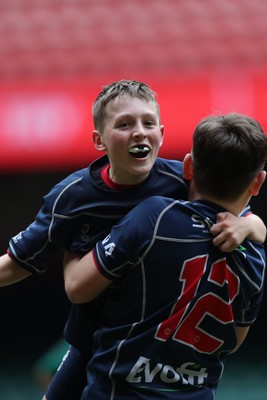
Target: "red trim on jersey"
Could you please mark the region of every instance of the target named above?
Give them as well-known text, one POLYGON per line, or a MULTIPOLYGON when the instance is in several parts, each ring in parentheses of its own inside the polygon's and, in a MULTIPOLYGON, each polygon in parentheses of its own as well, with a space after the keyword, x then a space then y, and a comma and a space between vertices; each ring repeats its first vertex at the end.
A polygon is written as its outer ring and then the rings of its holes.
POLYGON ((108 173, 110 166, 110 164, 107 165, 102 168, 101 173, 101 177, 105 184, 109 187, 113 189, 120 190, 126 190, 138 185, 136 185, 118 184, 112 181, 108 173))
POLYGON ((16 261, 16 260, 11 253, 9 249, 9 247, 7 250, 7 254, 11 259, 16 261))
POLYGON ((92 251, 92 257, 95 265, 99 273, 101 273, 102 276, 102 274, 101 270, 97 262, 95 254, 95 248, 93 248, 92 251))

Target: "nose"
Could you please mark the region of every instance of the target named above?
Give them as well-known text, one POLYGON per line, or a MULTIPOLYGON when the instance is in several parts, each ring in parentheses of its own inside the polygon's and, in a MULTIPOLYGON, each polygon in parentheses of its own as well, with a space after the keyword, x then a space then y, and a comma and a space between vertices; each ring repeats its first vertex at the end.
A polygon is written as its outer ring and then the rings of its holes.
POLYGON ((133 136, 136 138, 142 138, 142 139, 146 137, 147 136, 147 132, 143 124, 140 122, 141 123, 137 123, 135 127, 133 132, 133 136))

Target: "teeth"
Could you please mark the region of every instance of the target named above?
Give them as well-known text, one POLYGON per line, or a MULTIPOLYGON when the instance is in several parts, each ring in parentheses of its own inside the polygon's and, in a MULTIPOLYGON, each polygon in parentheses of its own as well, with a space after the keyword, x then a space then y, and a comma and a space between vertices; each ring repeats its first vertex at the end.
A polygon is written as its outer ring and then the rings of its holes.
POLYGON ((138 147, 137 145, 136 147, 132 147, 129 151, 131 153, 138 153, 140 152, 144 153, 149 151, 149 148, 146 146, 138 147))

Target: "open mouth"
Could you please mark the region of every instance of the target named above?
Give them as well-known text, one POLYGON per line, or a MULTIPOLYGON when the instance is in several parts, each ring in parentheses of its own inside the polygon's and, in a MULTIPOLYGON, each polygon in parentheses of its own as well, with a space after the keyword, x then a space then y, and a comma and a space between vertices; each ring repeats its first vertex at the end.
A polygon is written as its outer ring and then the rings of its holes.
POLYGON ((150 152, 150 148, 144 145, 137 145, 139 146, 135 146, 129 149, 129 152, 133 157, 138 158, 145 158, 148 154, 150 152))

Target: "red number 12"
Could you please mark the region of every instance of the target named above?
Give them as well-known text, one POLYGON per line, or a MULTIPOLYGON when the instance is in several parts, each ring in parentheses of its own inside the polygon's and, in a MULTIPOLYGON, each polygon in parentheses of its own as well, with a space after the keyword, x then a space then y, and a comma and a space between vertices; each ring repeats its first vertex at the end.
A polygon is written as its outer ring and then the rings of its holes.
POLYGON ((217 294, 210 292, 204 295, 198 299, 186 317, 184 316, 197 291, 201 279, 205 271, 207 260, 207 255, 187 260, 184 264, 181 272, 180 279, 183 283, 182 292, 173 308, 170 317, 159 325, 155 337, 159 340, 165 341, 171 336, 175 340, 185 343, 200 352, 208 353, 212 353, 218 349, 222 343, 221 339, 200 328, 200 324, 207 315, 222 324, 227 324, 233 322, 233 317, 231 304, 239 291, 239 278, 228 266, 225 258, 217 261, 211 266, 211 270, 208 277, 208 281, 219 287, 223 288, 225 284, 228 286, 229 298, 228 302, 217 294))

